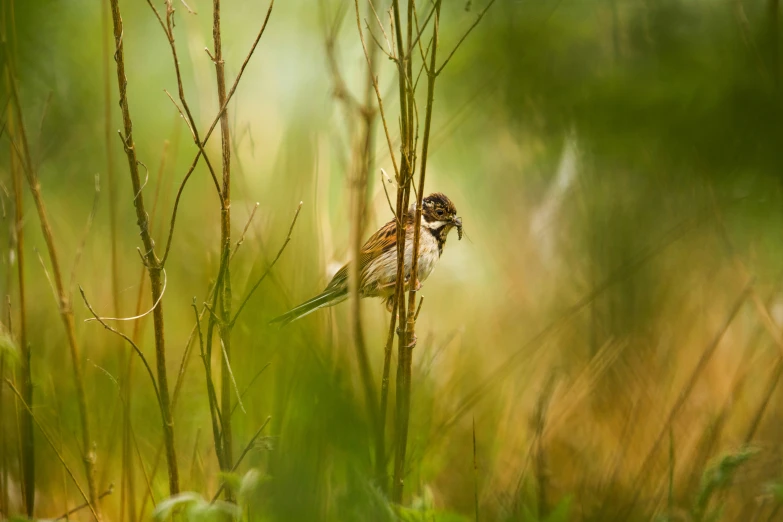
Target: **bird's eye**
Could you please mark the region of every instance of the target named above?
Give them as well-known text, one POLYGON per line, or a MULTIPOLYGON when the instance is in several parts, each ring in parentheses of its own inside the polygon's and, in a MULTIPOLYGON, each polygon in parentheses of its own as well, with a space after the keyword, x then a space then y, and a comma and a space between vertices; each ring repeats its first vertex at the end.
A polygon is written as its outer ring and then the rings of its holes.
POLYGON ((436 212, 437 216, 443 216, 444 212, 442 209, 438 209, 436 212))

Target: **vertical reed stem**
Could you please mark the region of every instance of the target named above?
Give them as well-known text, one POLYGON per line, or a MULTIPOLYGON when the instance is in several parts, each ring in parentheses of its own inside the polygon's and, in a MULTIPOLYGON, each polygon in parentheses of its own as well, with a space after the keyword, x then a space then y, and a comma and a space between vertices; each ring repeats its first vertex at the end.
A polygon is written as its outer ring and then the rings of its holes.
MULTIPOLYGON (((233 453, 231 417, 228 413, 231 409, 231 379, 230 372, 231 350, 231 331, 232 297, 230 274, 231 230, 230 135, 227 106, 220 115, 220 122, 222 153, 222 174, 221 233, 221 250, 218 282, 215 295, 216 302, 220 305, 219 312, 222 324, 218 328, 221 344, 221 349, 225 351, 225 357, 221 357, 221 409, 223 413, 221 420, 222 455, 222 465, 225 471, 229 469, 233 462, 233 453)), ((219 106, 224 107, 227 99, 225 77, 225 70, 222 52, 220 9, 220 0, 213 0, 213 29, 214 57, 219 106)), ((208 329, 210 339, 216 318, 211 314, 208 329)), ((226 494, 230 497, 230 491, 226 490, 226 494)))
MULTIPOLYGON (((417 187, 415 212, 413 218, 413 239, 407 311, 404 302, 404 287, 398 270, 398 293, 400 316, 400 328, 398 332, 397 409, 397 424, 393 500, 399 504, 402 500, 404 472, 410 411, 411 378, 412 374, 412 351, 416 344, 415 326, 416 296, 416 287, 418 283, 418 255, 420 240, 420 226, 429 143, 435 82, 437 76, 436 67, 439 21, 441 2, 435 4, 435 14, 429 67, 427 71, 428 77, 427 102, 419 179, 417 187)), ((398 51, 400 55, 400 70, 402 75, 405 68, 402 64, 406 64, 408 81, 401 77, 400 92, 407 97, 407 132, 409 159, 403 162, 403 169, 406 173, 415 160, 409 155, 415 154, 413 138, 414 115, 413 108, 415 94, 409 80, 412 76, 410 56, 403 56, 400 33, 398 30, 398 51)), ((408 179, 401 175, 406 182, 405 200, 402 215, 407 212, 407 205, 413 173, 411 169, 408 179)), ((408 21, 408 49, 410 50, 413 2, 409 3, 408 21)), ((399 26, 398 5, 395 1, 395 20, 399 26)), ((403 264, 398 257, 398 267, 403 264)))
MULTIPOLYGON (((17 155, 32 195, 51 263, 58 303, 59 313, 64 326, 72 362, 80 416, 82 435, 82 455, 85 467, 90 501, 97 518, 101 518, 94 475, 95 459, 90 432, 88 411, 81 366, 80 352, 76 337, 74 319, 69 294, 64 284, 57 250, 48 216, 41 192, 40 184, 34 170, 27 139, 16 80, 13 69, 13 62, 7 45, 2 45, 5 51, 7 80, 10 88, 11 98, 15 113, 16 131, 13 149, 17 155)), ((3 40, 7 42, 6 33, 3 28, 3 40)))
POLYGON ((115 56, 119 93, 119 100, 123 118, 124 136, 121 136, 128 161, 134 197, 134 205, 144 250, 143 255, 149 276, 153 303, 157 303, 153 311, 154 332, 158 386, 160 395, 160 405, 169 475, 169 485, 170 495, 179 493, 179 477, 166 367, 163 304, 161 297, 163 289, 162 278, 163 268, 154 250, 154 245, 149 228, 149 219, 145 209, 133 135, 133 131, 127 96, 127 81, 125 73, 123 37, 123 25, 119 7, 119 0, 111 0, 111 5, 116 49, 115 56))
MULTIPOLYGON (((24 400, 29 404, 33 404, 33 394, 31 360, 31 350, 27 340, 24 239, 23 220, 24 214, 22 180, 20 161, 11 145, 10 164, 12 187, 14 194, 14 222, 13 229, 15 236, 17 275, 19 290, 19 338, 21 357, 20 372, 21 390, 24 400)), ((35 468, 34 437, 32 418, 28 412, 23 411, 21 417, 21 434, 23 439, 21 444, 22 480, 22 492, 27 518, 33 518, 35 501, 35 468)), ((14 25, 14 2, 10 1, 5 4, 2 15, 3 37, 7 55, 6 81, 9 93, 13 87, 10 83, 15 82, 11 67, 12 53, 6 45, 15 42, 14 25), (12 35, 7 37, 9 29, 12 35)), ((9 104, 6 119, 6 131, 12 140, 16 140, 13 110, 9 104)))

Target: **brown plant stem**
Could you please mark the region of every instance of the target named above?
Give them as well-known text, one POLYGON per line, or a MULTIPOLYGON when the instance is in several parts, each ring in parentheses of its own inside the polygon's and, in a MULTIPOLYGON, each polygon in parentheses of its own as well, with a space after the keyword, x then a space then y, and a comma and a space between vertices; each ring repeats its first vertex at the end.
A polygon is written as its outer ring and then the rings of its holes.
POLYGON ((100 520, 100 510, 97 504, 98 496, 94 477, 95 460, 90 433, 86 396, 82 374, 80 353, 76 337, 73 313, 69 293, 64 284, 57 250, 42 195, 39 181, 34 171, 27 140, 16 81, 11 65, 12 61, 6 45, 3 45, 6 59, 6 71, 16 116, 19 146, 15 141, 11 142, 20 162, 33 197, 53 271, 56 292, 59 303, 59 313, 64 326, 73 366, 74 379, 79 407, 82 435, 82 455, 84 462, 90 501, 93 505, 93 512, 97 520, 100 520))
MULTIPOLYGON (((111 34, 109 5, 100 2, 101 18, 101 42, 104 108, 104 143, 106 154, 106 166, 108 194, 110 256, 110 269, 113 317, 120 317, 122 312, 120 306, 120 289, 117 246, 117 196, 114 166, 114 154, 112 130, 110 43, 111 34)), ((128 522, 136 522, 134 496, 133 461, 129 435, 131 394, 130 379, 123 379, 123 388, 120 393, 126 395, 122 405, 122 475, 120 493, 120 522, 124 521, 126 498, 130 500, 127 503, 128 522)), ((122 350, 117 350, 117 356, 121 366, 125 359, 122 350)))
MULTIPOLYGON (((213 53, 219 104, 223 109, 220 117, 222 161, 222 178, 220 227, 221 231, 221 249, 218 282, 216 286, 215 298, 219 304, 220 322, 218 333, 225 355, 221 360, 221 410, 228 413, 231 409, 231 378, 230 374, 231 348, 231 328, 229 324, 232 313, 232 296, 229 259, 231 252, 231 181, 230 162, 231 158, 230 137, 227 103, 224 61, 223 62, 220 11, 220 0, 213 0, 213 53)), ((223 465, 227 467, 233 460, 233 441, 230 415, 224 414, 221 419, 221 432, 223 459, 223 465)), ((217 320, 210 315, 208 330, 208 339, 212 338, 212 332, 217 320)))
POLYGON ((371 425, 375 445, 376 477, 382 489, 386 489, 386 468, 384 424, 380 416, 362 324, 360 295, 361 249, 365 226, 369 174, 373 160, 374 135, 373 130, 376 113, 373 107, 374 58, 377 47, 373 46, 369 57, 365 88, 364 100, 361 104, 351 95, 346 86, 338 67, 335 52, 336 33, 339 26, 340 15, 333 25, 332 29, 327 28, 326 40, 325 44, 327 61, 332 77, 335 98, 343 103, 350 130, 351 146, 351 165, 348 178, 349 192, 349 236, 350 254, 348 280, 351 326, 351 332, 364 392, 368 418, 371 425), (358 131, 353 131, 354 127, 351 123, 355 115, 360 121, 358 131))
POLYGON ((171 496, 179 492, 179 477, 174 439, 173 420, 171 415, 165 354, 165 343, 162 293, 163 287, 161 278, 162 266, 154 251, 154 244, 150 233, 148 217, 145 208, 133 135, 132 123, 127 98, 127 81, 125 73, 123 37, 123 25, 119 7, 119 0, 111 0, 112 15, 116 48, 115 57, 117 68, 119 99, 123 120, 124 136, 121 136, 128 161, 134 197, 134 205, 143 245, 143 256, 150 280, 152 300, 156 305, 153 312, 154 334, 156 351, 157 377, 169 475, 169 488, 171 496))
POLYGON ((182 194, 186 184, 193 172, 203 152, 203 147, 209 139, 215 127, 222 116, 240 81, 246 67, 266 29, 274 4, 274 0, 271 0, 262 26, 244 60, 223 104, 217 114, 214 118, 201 143, 201 145, 178 189, 175 199, 172 215, 169 226, 169 232, 161 262, 161 264, 165 264, 170 251, 179 203, 182 194))
MULTIPOLYGON (((89 507, 89 503, 84 503, 67 511, 58 517, 54 519, 56 521, 69 518, 69 516, 88 507, 89 507)), ((114 485, 110 484, 108 489, 101 493, 98 498, 101 499, 112 494, 114 489, 114 485)))
POLYGON ((361 117, 360 130, 354 138, 352 168, 352 176, 349 182, 351 189, 351 202, 350 237, 351 259, 348 282, 350 300, 351 328, 366 400, 369 420, 374 433, 376 466, 376 477, 385 485, 385 441, 383 424, 379 416, 377 397, 372 378, 371 369, 361 319, 361 306, 359 290, 360 282, 360 263, 362 240, 365 224, 368 179, 372 161, 374 112, 372 108, 372 76, 374 72, 371 65, 368 74, 364 105, 359 110, 361 117))
POLYGON ((395 300, 399 317, 397 332, 398 338, 398 361, 397 365, 394 452, 394 464, 392 488, 392 502, 402 503, 404 466, 404 444, 403 439, 407 439, 407 419, 404 419, 405 389, 405 377, 406 359, 409 353, 407 347, 408 337, 405 330, 407 326, 406 309, 404 304, 405 282, 405 254, 407 210, 410 192, 410 181, 412 177, 412 163, 411 158, 412 132, 408 106, 411 101, 407 87, 405 62, 410 58, 406 55, 402 33, 399 0, 394 0, 392 4, 397 48, 397 58, 400 110, 401 144, 400 172, 397 181, 396 215, 400 218, 396 222, 397 256, 397 264, 395 294, 395 300))
MULTIPOLYGON (((17 267, 17 276, 19 291, 19 338, 21 357, 21 363, 19 368, 21 385, 21 391, 25 401, 29 404, 33 403, 32 371, 31 364, 31 350, 27 340, 25 269, 24 236, 23 223, 24 209, 23 205, 22 180, 17 156, 11 152, 10 156, 12 187, 14 194, 14 222, 13 229, 15 236, 15 247, 17 267)), ((21 416, 22 450, 21 454, 22 464, 22 489, 26 512, 28 517, 33 517, 35 497, 34 437, 32 419, 27 411, 23 411, 21 416)), ((10 137, 14 136, 13 120, 9 111, 7 122, 7 131, 10 137)))
MULTIPOLYGON (((19 338, 21 357, 21 363, 19 368, 22 394, 28 404, 33 404, 33 394, 31 360, 31 350, 27 340, 27 334, 24 241, 23 218, 24 213, 22 180, 18 157, 12 151, 9 156, 12 185, 14 196, 14 223, 13 228, 15 248, 17 260, 17 275, 19 290, 19 338)), ((22 449, 21 456, 22 493, 26 513, 29 518, 33 517, 35 501, 35 460, 33 422, 31 416, 24 410, 21 416, 22 449)), ((2 12, 3 42, 5 47, 11 39, 15 44, 15 33, 7 38, 6 26, 14 32, 14 2, 7 2, 2 12)), ((12 143, 16 136, 12 107, 7 104, 6 130, 12 143)), ((12 76, 11 64, 12 54, 6 50, 6 56, 8 60, 6 80, 10 91, 15 80, 12 76)))
MULTIPOLYGON (((405 342, 400 342, 398 349, 405 352, 404 357, 399 357, 404 363, 402 370, 402 388, 398 394, 400 418, 399 428, 400 432, 395 460, 395 486, 402 488, 407 442, 408 424, 410 413, 410 400, 412 372, 412 351, 416 343, 415 327, 416 317, 416 289, 418 282, 418 257, 421 227, 417 225, 421 222, 422 206, 426 176, 435 82, 437 75, 434 71, 436 66, 439 24, 441 2, 437 1, 435 8, 433 34, 430 55, 430 65, 427 71, 428 77, 427 98, 424 133, 422 147, 421 162, 414 219, 412 256, 410 276, 410 289, 408 295, 407 325, 404 329, 405 337, 405 342)), ((401 501, 402 494, 400 490, 398 501, 401 501)), ((413 94, 409 88, 410 95, 413 99, 413 94)))

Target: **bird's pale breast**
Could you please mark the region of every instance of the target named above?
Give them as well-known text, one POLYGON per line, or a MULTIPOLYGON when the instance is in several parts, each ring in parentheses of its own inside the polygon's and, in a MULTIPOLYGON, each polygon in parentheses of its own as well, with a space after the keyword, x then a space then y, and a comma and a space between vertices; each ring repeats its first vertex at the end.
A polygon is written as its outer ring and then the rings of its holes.
MULTIPOLYGON (((386 251, 370 262, 364 274, 362 286, 366 289, 365 296, 388 296, 393 294, 397 268, 396 255, 396 247, 386 251)), ((417 280, 422 283, 429 276, 440 256, 437 239, 423 226, 420 233, 419 257, 417 280)), ((413 230, 409 228, 406 235, 405 256, 405 273, 407 279, 410 275, 413 247, 413 230)))

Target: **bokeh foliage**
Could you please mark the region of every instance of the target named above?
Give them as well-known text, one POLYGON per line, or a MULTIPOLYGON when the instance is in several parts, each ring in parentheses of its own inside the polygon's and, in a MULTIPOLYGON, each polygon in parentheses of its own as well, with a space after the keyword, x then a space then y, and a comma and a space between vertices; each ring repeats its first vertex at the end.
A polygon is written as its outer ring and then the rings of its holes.
MULTIPOLYGON (((781 258, 783 144, 780 21, 777 1, 591 0, 498 0, 438 80, 428 190, 446 192, 465 221, 466 241, 451 239, 438 268, 426 283, 415 358, 406 511, 393 510, 372 483, 372 447, 344 307, 321 312, 280 331, 267 321, 320 290, 347 252, 349 126, 333 97, 319 13, 311 0, 289 0, 277 3, 269 28, 229 109, 234 139, 234 237, 238 237, 256 200, 261 204, 233 267, 234 293, 241 296, 275 256, 299 200, 305 203, 291 243, 238 322, 234 334, 234 371, 240 390, 253 383, 233 417, 236 446, 240 449, 269 415, 273 419, 236 477, 258 469, 248 518, 267 520, 471 520, 476 487, 482 520, 693 520, 715 514, 725 520, 775 519, 780 500, 774 493, 781 471, 781 391, 776 389, 781 348, 774 338, 783 321, 781 258), (772 324, 750 298, 730 324, 669 425, 670 414, 750 276, 772 324), (719 482, 714 471, 738 454, 742 460, 719 482), (473 420, 479 459, 473 461, 473 420)), ((101 0, 15 0, 13 49, 33 154, 68 274, 92 203, 94 174, 101 178, 100 208, 75 277, 97 310, 111 309, 106 142, 103 132, 104 66, 113 74, 108 31, 102 30, 101 0)), ((146 3, 123 1, 130 102, 139 154, 149 171, 148 198, 161 191, 152 226, 157 243, 164 241, 174 191, 195 153, 187 129, 163 91, 177 88, 165 39, 146 3)), ((37 416, 55 436, 71 466, 80 473, 77 405, 55 302, 35 252, 45 250, 30 199, 26 194, 28 320, 37 416)), ((219 261, 218 204, 203 164, 186 190, 170 263, 165 301, 170 375, 175 376, 194 321, 191 301, 203 302, 219 261)), ((115 482, 115 492, 103 501, 109 519, 121 519, 121 406, 116 379, 122 380, 127 348, 94 323, 78 323, 102 489, 115 482)), ((213 451, 201 361, 193 353, 174 416, 183 482, 195 507, 216 492, 221 480, 213 451)), ((186 87, 197 121, 207 125, 217 109, 212 67, 203 48, 210 45, 210 1, 192 0, 193 16, 179 3, 175 21, 186 87)), ((110 137, 117 192, 122 313, 132 315, 142 279, 138 236, 120 140, 110 137)), ((38 516, 52 517, 81 502, 42 437, 36 437, 38 516)), ((143 467, 150 474, 162 435, 148 377, 136 366, 132 375, 132 420, 143 467)), ((223 6, 227 73, 233 78, 266 10, 266 4, 226 1, 223 6)), ((360 93, 363 63, 350 2, 326 2, 328 12, 348 11, 338 41, 340 63, 350 88, 360 93)), ((444 3, 441 47, 451 50, 485 4, 472 0, 444 3)), ((378 302, 364 302, 367 339, 378 376, 388 315, 378 302)), ((12 318, 18 315, 11 218, 4 214, 2 292, 11 296, 12 318)), ((10 478, 18 481, 16 425, 12 393, 3 388, 3 420, 10 478)), ((390 219, 378 175, 373 183, 369 229, 390 219)), ((379 72, 392 122, 397 121, 393 65, 383 63, 379 72)), ((9 187, 10 146, 5 138, 0 149, 0 182, 9 187)), ((167 496, 163 464, 149 483, 156 503, 167 496)), ((377 133, 376 167, 392 172, 383 136, 377 133)), ((140 507, 148 485, 137 467, 134 502, 140 507)), ((141 347, 152 357, 151 323, 143 319, 141 347)), ((115 84, 110 83, 113 127, 119 127, 115 84)), ((217 159, 220 140, 213 138, 207 150, 217 159)), ((77 320, 90 316, 76 299, 77 320)), ((13 486, 12 506, 22 509, 13 486)))

